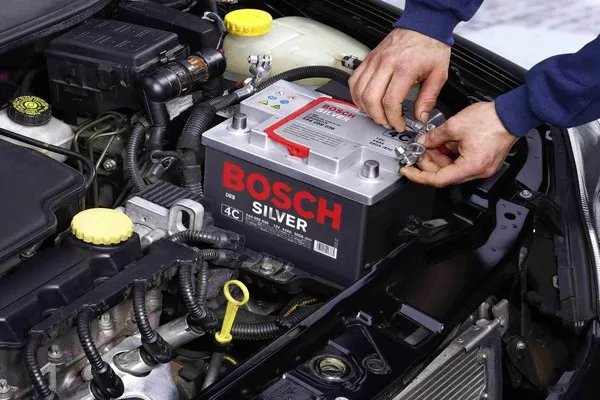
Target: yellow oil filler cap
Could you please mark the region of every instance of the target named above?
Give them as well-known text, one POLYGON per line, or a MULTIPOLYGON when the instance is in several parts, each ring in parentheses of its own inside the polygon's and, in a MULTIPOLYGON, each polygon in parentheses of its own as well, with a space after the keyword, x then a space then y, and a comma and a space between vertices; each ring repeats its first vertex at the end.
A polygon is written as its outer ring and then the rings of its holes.
POLYGON ((118 244, 127 240, 132 236, 134 229, 134 225, 132 221, 126 214, 112 209, 104 208, 93 208, 78 213, 71 221, 71 231, 75 237, 87 243, 97 245, 111 245, 118 244))
POLYGON ((273 23, 273 19, 271 15, 265 11, 254 9, 241 9, 230 12, 226 15, 224 20, 226 28, 230 34, 249 37, 264 35, 270 31, 273 23))

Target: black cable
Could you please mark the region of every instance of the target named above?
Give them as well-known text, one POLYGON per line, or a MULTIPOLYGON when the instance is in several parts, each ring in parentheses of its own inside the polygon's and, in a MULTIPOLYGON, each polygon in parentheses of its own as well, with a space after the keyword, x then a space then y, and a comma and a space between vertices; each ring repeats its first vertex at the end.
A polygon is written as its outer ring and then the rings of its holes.
POLYGON ((206 304, 208 294, 208 290, 209 272, 208 265, 206 261, 201 263, 201 264, 198 276, 197 292, 198 302, 201 306, 205 306, 206 304))
POLYGON ((88 175, 84 187, 86 193, 91 187, 96 178, 96 172, 95 165, 86 157, 73 151, 34 139, 30 138, 2 128, 0 128, 0 135, 39 148, 46 150, 72 158, 78 159, 85 164, 88 172, 88 175))
POLYGON ((331 79, 341 83, 347 85, 350 74, 337 68, 328 66, 306 66, 289 70, 268 78, 264 80, 256 87, 256 91, 260 91, 270 86, 280 80, 284 80, 292 82, 304 79, 315 78, 322 78, 331 79))
MULTIPOLYGON (((194 282, 193 278, 194 266, 190 263, 182 263, 179 270, 179 288, 187 311, 190 316, 192 323, 199 326, 203 329, 213 333, 218 326, 218 320, 212 311, 201 305, 194 289, 194 282)), ((195 264, 201 264, 205 261, 219 258, 218 251, 206 249, 198 252, 198 258, 195 264)))
POLYGON ((84 308, 78 315, 76 322, 77 333, 82 347, 87 358, 90 363, 93 370, 103 370, 104 362, 94 342, 91 332, 89 324, 95 315, 94 311, 90 308, 84 308))
POLYGON ((122 379, 117 375, 109 364, 103 360, 94 342, 90 327, 90 321, 94 318, 95 314, 94 310, 88 306, 81 310, 76 319, 76 328, 81 346, 91 366, 91 370, 93 379, 93 384, 91 388, 96 398, 118 398, 122 396, 124 392, 124 385, 122 379))
POLYGON ((138 281, 134 283, 133 292, 133 306, 135 319, 139 332, 140 332, 142 341, 151 342, 155 340, 156 333, 155 333, 150 324, 145 302, 146 292, 146 284, 142 281, 138 281))
POLYGON ((142 348, 146 354, 150 359, 148 363, 152 365, 168 363, 172 358, 172 347, 154 330, 150 324, 146 304, 146 281, 135 281, 133 289, 133 308, 137 326, 141 336, 142 348))
POLYGON ((220 243, 222 239, 218 232, 197 231, 191 230, 187 230, 176 233, 169 237, 169 240, 179 243, 192 243, 197 242, 215 245, 220 243))
POLYGON ((139 168, 137 157, 137 153, 142 144, 147 127, 144 121, 140 120, 135 125, 131 133, 129 141, 126 148, 126 168, 134 187, 135 191, 142 191, 146 186, 139 168))
POLYGON ((49 386, 46 382, 39 366, 37 357, 39 348, 43 339, 43 335, 40 333, 31 333, 29 336, 29 340, 26 347, 25 356, 25 365, 29 376, 33 384, 35 390, 39 397, 43 399, 57 399, 56 395, 51 390, 49 386))

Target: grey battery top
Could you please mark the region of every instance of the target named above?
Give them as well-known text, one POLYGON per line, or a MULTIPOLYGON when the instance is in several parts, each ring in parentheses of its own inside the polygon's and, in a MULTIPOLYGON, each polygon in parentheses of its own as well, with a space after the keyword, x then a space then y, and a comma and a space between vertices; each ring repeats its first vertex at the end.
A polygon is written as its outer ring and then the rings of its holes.
MULTIPOLYGON (((401 133, 379 126, 353 105, 333 99, 311 89, 284 81, 279 82, 243 101, 239 112, 246 115, 225 121, 204 134, 201 142, 206 146, 245 160, 366 205, 374 204, 403 184, 404 180, 398 173, 398 161, 393 150, 400 145, 411 143, 416 133, 411 131, 401 133)), ((405 113, 413 112, 405 109, 405 113)))

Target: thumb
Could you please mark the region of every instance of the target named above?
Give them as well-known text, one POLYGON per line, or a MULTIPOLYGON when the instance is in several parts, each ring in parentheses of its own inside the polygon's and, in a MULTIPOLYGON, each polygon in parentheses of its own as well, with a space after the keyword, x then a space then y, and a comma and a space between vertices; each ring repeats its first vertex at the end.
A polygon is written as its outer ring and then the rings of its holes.
POLYGON ((429 120, 429 115, 435 106, 440 92, 446 81, 446 74, 440 73, 434 71, 422 82, 418 97, 415 103, 415 118, 425 123, 429 120))

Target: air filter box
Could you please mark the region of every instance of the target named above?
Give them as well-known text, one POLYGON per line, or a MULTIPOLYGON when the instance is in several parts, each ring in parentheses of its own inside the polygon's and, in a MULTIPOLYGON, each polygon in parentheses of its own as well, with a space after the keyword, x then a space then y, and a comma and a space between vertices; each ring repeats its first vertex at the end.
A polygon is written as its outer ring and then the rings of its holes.
POLYGON ((430 218, 433 203, 433 189, 412 184, 398 174, 398 162, 393 151, 399 144, 411 142, 415 134, 411 132, 399 133, 377 125, 353 105, 291 83, 280 81, 243 102, 240 115, 217 126, 203 135, 203 143, 206 147, 205 193, 215 204, 215 225, 246 235, 248 247, 288 260, 300 268, 338 284, 347 285, 361 276, 371 263, 383 257, 398 244, 398 235, 409 215, 430 218))
POLYGON ((140 77, 161 64, 177 58, 187 56, 187 51, 179 42, 177 34, 113 20, 102 20, 94 19, 83 24, 52 41, 47 51, 47 59, 53 106, 58 109, 77 114, 98 114, 120 108, 139 109, 142 105, 136 89, 140 77))

